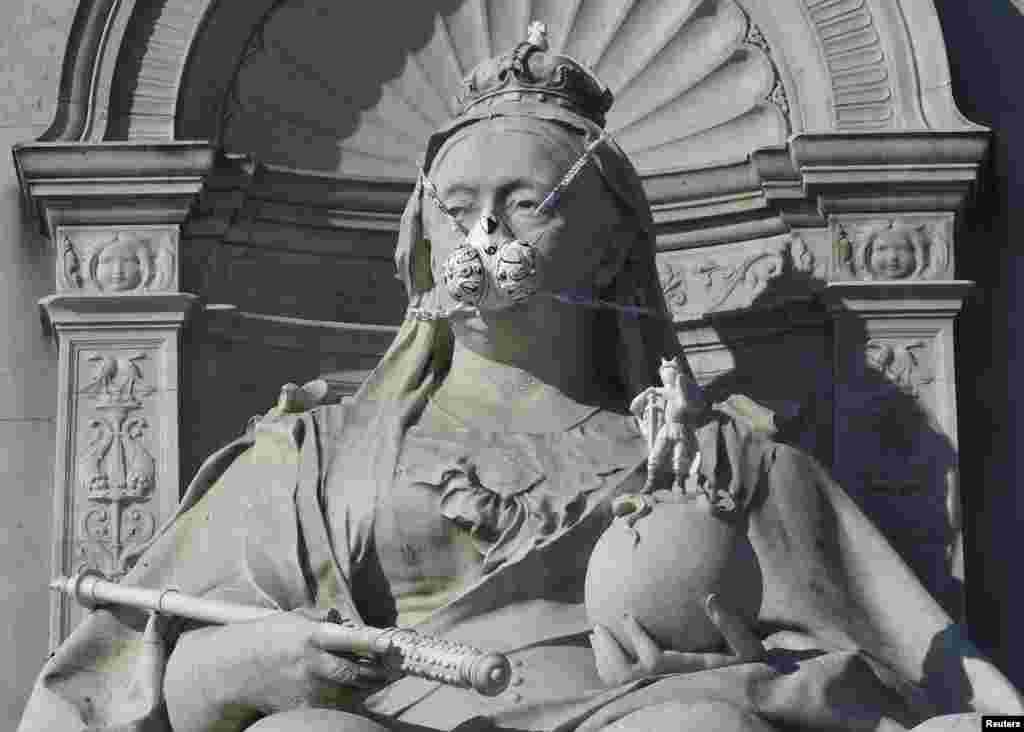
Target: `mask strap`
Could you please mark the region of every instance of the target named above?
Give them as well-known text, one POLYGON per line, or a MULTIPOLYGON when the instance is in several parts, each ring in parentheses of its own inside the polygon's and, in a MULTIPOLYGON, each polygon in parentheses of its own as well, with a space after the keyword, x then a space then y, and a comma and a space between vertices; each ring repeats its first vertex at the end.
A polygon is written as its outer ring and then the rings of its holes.
POLYGON ((604 129, 599 136, 587 144, 583 152, 562 178, 534 210, 535 215, 556 208, 564 191, 579 174, 590 159, 598 146, 610 138, 610 133, 604 129))
POLYGON ((418 174, 421 185, 440 212, 445 216, 449 223, 458 234, 464 238, 469 237, 469 232, 441 199, 435 185, 426 175, 424 171, 420 169, 418 174))

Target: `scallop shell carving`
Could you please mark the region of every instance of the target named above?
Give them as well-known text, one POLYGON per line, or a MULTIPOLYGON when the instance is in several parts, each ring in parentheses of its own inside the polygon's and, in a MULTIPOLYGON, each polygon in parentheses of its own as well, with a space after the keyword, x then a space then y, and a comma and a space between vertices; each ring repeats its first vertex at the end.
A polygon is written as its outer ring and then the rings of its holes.
POLYGON ((396 0, 379 0, 378 19, 355 21, 336 0, 295 0, 282 4, 253 38, 225 110, 224 143, 228 150, 248 153, 268 162, 353 176, 411 179, 428 135, 451 119, 462 77, 480 61, 512 48, 523 36, 531 18, 547 22, 552 51, 568 54, 591 68, 617 96, 607 126, 643 174, 741 161, 754 149, 785 142, 789 130, 784 92, 764 38, 735 0, 436 0, 430 3, 396 4, 396 0), (356 53, 346 39, 362 37, 356 53), (367 44, 364 39, 380 35, 380 44, 367 44), (401 29, 395 26, 395 12, 401 12, 401 29))

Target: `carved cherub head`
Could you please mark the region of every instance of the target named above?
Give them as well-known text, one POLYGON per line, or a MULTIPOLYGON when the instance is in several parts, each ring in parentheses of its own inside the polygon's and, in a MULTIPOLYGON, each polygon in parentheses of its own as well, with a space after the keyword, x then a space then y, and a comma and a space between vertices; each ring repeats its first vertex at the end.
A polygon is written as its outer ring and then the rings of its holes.
POLYGON ((870 229, 866 232, 861 258, 864 271, 871 278, 881 280, 893 280, 904 279, 920 275, 927 264, 926 243, 924 233, 920 228, 898 223, 894 223, 870 229))
POLYGON ((98 247, 90 257, 89 268, 92 280, 104 291, 120 292, 134 290, 148 280, 151 268, 150 253, 147 242, 136 236, 124 236, 118 235, 113 240, 98 247))

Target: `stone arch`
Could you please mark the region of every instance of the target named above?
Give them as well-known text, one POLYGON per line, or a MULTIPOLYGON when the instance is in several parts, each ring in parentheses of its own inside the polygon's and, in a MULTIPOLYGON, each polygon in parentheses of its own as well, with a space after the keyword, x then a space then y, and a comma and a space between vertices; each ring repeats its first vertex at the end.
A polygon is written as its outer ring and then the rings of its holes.
MULTIPOLYGON (((251 0, 244 2, 201 0, 81 0, 67 45, 57 114, 42 140, 218 139, 224 102, 252 46, 254 33, 272 21, 277 11, 292 4, 287 0, 251 0)), ((949 90, 949 74, 938 20, 931 0, 743 0, 738 3, 748 15, 776 69, 788 106, 791 132, 958 129, 972 126, 956 109, 949 90)), ((498 43, 515 36, 508 27, 521 16, 546 13, 548 3, 514 2, 499 12, 483 3, 484 17, 476 22, 498 43)), ((630 18, 639 18, 659 3, 627 2, 585 3, 572 4, 576 12, 607 5, 618 28, 629 30, 630 18)), ((722 4, 706 0, 692 3, 699 14, 722 4)), ((457 17, 461 3, 450 3, 441 10, 457 17)))

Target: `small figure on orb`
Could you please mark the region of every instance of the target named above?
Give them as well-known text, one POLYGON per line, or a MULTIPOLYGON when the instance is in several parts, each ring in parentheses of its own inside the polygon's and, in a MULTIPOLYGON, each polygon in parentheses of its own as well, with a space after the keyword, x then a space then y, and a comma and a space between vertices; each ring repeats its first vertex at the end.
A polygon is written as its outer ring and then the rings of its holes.
POLYGON ((673 489, 680 494, 685 492, 685 477, 696 473, 700 463, 700 457, 692 417, 694 412, 701 407, 700 391, 696 383, 686 375, 677 357, 670 360, 662 359, 659 373, 663 387, 649 387, 633 399, 629 409, 640 421, 641 429, 648 441, 649 453, 645 492, 652 492, 657 478, 670 466, 673 477, 673 489))

